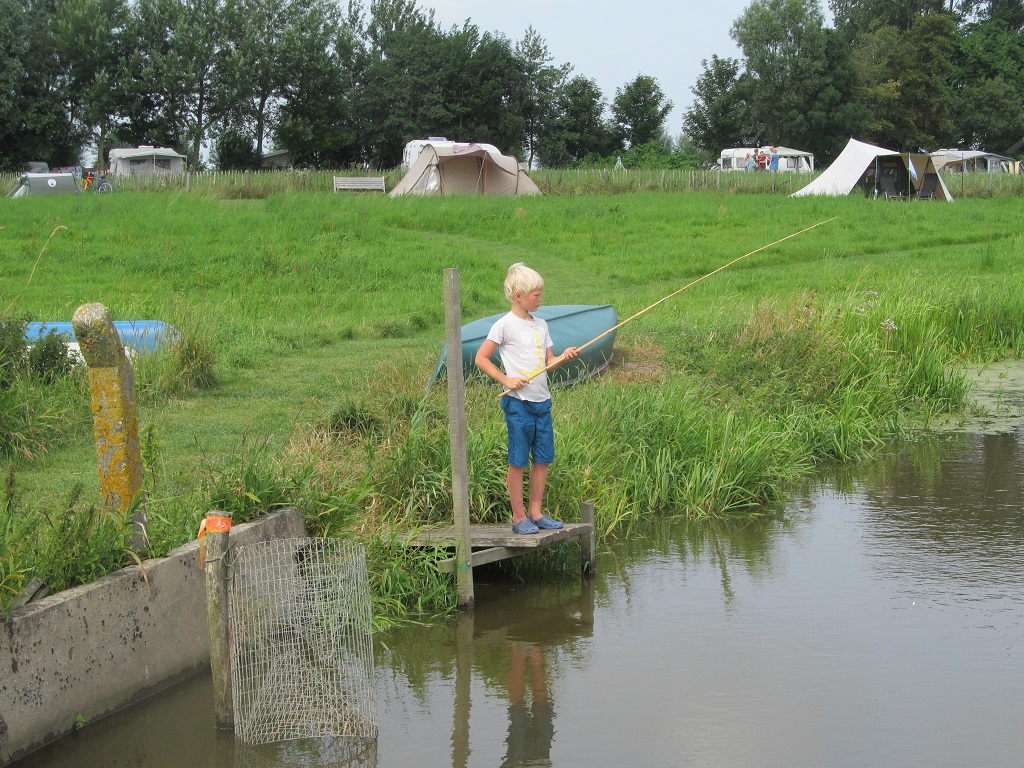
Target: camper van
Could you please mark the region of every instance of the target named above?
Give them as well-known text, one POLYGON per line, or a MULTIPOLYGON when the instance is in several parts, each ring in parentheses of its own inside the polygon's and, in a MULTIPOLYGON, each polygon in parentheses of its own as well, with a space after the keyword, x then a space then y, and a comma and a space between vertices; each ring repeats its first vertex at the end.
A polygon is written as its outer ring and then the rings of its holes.
POLYGON ((175 174, 184 172, 186 157, 172 149, 143 145, 136 148, 122 148, 110 150, 108 167, 112 176, 126 176, 152 174, 175 174))
MULTIPOLYGON (((790 148, 779 146, 775 148, 779 156, 778 171, 783 172, 810 172, 814 170, 814 158, 813 154, 790 148)), ((722 171, 746 170, 746 160, 748 155, 753 156, 758 148, 728 148, 721 151, 717 166, 722 171)), ((770 154, 770 146, 760 147, 761 152, 770 154)))
MULTIPOLYGON (((474 146, 472 143, 450 141, 443 137, 430 137, 426 139, 416 139, 407 143, 403 152, 402 169, 403 173, 407 172, 416 161, 423 150, 426 146, 432 146, 436 148, 449 148, 456 151, 474 146)), ((474 145, 483 149, 493 151, 497 154, 502 154, 494 145, 481 143, 474 145)))

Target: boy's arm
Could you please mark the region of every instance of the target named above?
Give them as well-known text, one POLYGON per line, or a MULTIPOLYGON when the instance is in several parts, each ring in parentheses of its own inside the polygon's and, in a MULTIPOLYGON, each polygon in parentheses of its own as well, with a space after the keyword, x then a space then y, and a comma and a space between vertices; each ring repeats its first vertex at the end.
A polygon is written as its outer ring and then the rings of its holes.
POLYGON ((569 347, 565 349, 561 355, 555 356, 551 347, 547 347, 546 354, 545 367, 548 369, 559 366, 566 361, 575 358, 580 354, 580 350, 576 347, 569 347))
POLYGON ((513 391, 520 389, 528 383, 527 379, 520 377, 508 377, 490 359, 499 346, 491 339, 485 339, 474 358, 475 365, 489 377, 503 386, 508 390, 513 391))

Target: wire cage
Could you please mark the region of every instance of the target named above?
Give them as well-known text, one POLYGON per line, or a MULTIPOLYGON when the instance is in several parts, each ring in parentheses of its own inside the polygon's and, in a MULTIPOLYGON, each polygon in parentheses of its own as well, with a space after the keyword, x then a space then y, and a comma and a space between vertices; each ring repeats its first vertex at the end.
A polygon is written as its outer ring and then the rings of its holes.
POLYGON ((336 737, 377 738, 377 709, 374 685, 371 600, 364 548, 355 543, 338 539, 298 538, 260 542, 234 551, 229 616, 231 678, 236 738, 247 744, 265 744, 290 740, 336 737))

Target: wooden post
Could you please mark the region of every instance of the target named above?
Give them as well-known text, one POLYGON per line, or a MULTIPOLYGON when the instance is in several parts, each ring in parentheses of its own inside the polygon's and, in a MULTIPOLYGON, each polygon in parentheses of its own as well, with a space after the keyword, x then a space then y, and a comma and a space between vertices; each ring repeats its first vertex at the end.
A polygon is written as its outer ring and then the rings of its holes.
POLYGON ((73 314, 72 325, 83 356, 87 363, 100 487, 104 504, 122 513, 127 512, 142 489, 142 463, 138 429, 138 417, 133 372, 108 309, 101 303, 81 305, 73 314))
POLYGON ((225 556, 229 547, 229 534, 232 516, 229 512, 209 511, 204 521, 201 536, 205 534, 205 557, 203 565, 205 571, 210 658, 215 704, 216 726, 222 729, 233 729, 233 704, 231 686, 230 653, 228 631, 228 603, 227 582, 228 570, 225 556))
POLYGON ((580 509, 582 522, 590 525, 590 532, 581 537, 581 569, 584 574, 596 572, 596 533, 594 527, 595 520, 594 505, 589 502, 581 502, 580 509))
POLYGON ((462 364, 462 348, 459 273, 457 269, 444 269, 444 296, 446 311, 446 364, 448 388, 449 418, 456 553, 455 564, 459 597, 457 602, 461 608, 472 608, 474 603, 474 592, 472 570, 472 541, 470 529, 468 491, 468 468, 467 464, 464 375, 462 364))
POLYGON ((185 191, 188 192, 190 191, 190 185, 191 175, 189 171, 185 171, 185 191))

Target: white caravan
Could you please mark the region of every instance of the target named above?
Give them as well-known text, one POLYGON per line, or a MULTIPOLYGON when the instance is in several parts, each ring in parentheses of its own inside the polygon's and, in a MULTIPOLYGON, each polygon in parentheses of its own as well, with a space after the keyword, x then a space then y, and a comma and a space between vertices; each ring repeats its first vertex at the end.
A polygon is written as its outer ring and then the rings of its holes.
MULTIPOLYGON (((779 155, 779 162, 778 171, 783 172, 810 172, 814 170, 814 157, 812 153, 785 147, 779 146, 775 148, 779 155)), ((747 170, 747 155, 753 157, 758 148, 729 148, 722 150, 717 166, 724 171, 738 170, 742 171, 747 170)), ((770 155, 770 145, 759 148, 761 152, 770 155)))

